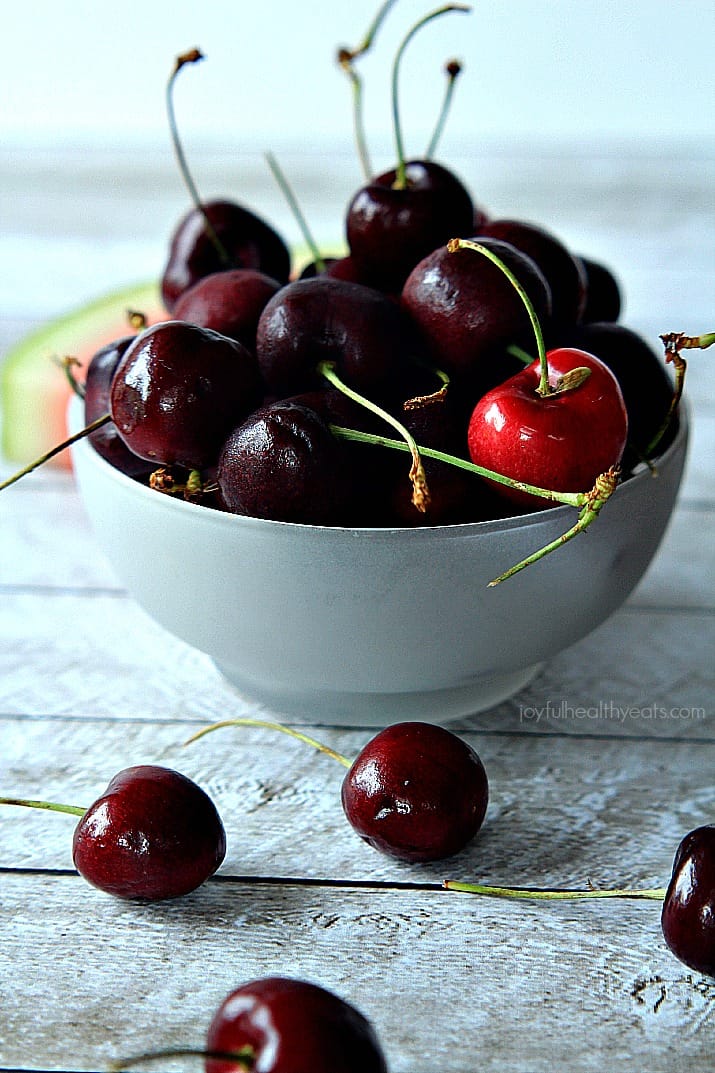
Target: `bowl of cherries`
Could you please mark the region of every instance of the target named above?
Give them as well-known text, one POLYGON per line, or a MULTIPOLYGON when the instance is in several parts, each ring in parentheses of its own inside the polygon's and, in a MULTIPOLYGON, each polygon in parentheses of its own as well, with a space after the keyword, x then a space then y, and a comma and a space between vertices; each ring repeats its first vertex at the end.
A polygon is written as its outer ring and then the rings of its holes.
MULTIPOLYGON (((378 176, 365 167, 366 181, 346 204, 344 256, 314 258, 301 272, 280 234, 248 208, 230 200, 201 201, 187 171, 171 109, 172 133, 194 202, 173 233, 160 285, 166 318, 124 336, 95 354, 71 410, 75 469, 87 511, 112 565, 132 595, 158 623, 208 656, 242 694, 297 722, 382 725, 404 719, 443 722, 496 705, 523 687, 549 659, 599 626, 630 595, 655 555, 674 506, 686 457, 688 422, 680 399, 686 347, 710 345, 710 337, 664 336, 665 358, 620 321, 621 289, 610 268, 573 251, 547 227, 516 218, 493 218, 454 172, 432 156, 407 160, 396 128, 396 165, 378 176)), ((352 73, 361 50, 340 50, 341 64, 352 73)), ((179 58, 169 83, 187 63, 202 57, 196 51, 179 58)))

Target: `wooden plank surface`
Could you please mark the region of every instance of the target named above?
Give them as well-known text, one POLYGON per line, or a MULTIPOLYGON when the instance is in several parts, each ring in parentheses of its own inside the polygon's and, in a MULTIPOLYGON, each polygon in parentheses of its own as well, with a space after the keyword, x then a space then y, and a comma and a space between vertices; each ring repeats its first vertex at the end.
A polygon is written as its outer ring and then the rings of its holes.
MULTIPOLYGON (((215 718, 271 715, 229 689, 209 660, 153 624, 127 595, 94 541, 70 476, 47 469, 3 494, 0 504, 0 792, 88 804, 120 767, 139 762, 165 762, 195 778, 214 798, 228 830, 228 855, 217 876, 186 900, 152 907, 118 902, 87 886, 71 868, 71 817, 0 808, 0 1070, 92 1073, 135 1049, 200 1043, 213 1010, 228 990, 252 976, 282 971, 317 981, 356 1003, 375 1021, 394 1073, 571 1070, 711 1071, 715 1046, 715 982, 683 967, 663 945, 657 902, 510 903, 445 892, 439 885, 445 877, 530 886, 664 885, 676 846, 685 831, 715 818, 713 453, 715 449, 715 377, 707 354, 692 356, 687 382, 694 432, 681 499, 656 561, 624 607, 596 632, 552 660, 525 690, 496 709, 453 724, 482 755, 492 792, 485 826, 473 844, 451 861, 423 867, 392 862, 362 843, 348 827, 338 802, 342 768, 305 746, 262 729, 223 730, 184 749, 188 734, 215 718)), ((706 154, 636 149, 578 154, 550 151, 463 154, 459 166, 494 211, 547 220, 583 251, 614 261, 628 285, 627 321, 654 340, 663 329, 707 330, 714 290, 712 158, 706 154)), ((0 152, 0 200, 12 210, 0 229, 0 260, 15 267, 0 298, 0 346, 4 349, 34 325, 107 287, 150 276, 162 262, 166 233, 185 201, 168 163, 125 167, 115 152, 87 159, 67 148, 63 155, 0 152)), ((267 192, 261 162, 206 155, 206 188, 240 183, 292 234, 292 225, 267 192)), ((283 160, 328 237, 341 229, 319 160, 298 153, 283 160)), ((355 755, 371 731, 323 727, 313 733, 347 755, 355 755)), ((338 192, 354 182, 353 161, 334 161, 338 192)), ((187 1062, 153 1068, 187 1070, 187 1062)))

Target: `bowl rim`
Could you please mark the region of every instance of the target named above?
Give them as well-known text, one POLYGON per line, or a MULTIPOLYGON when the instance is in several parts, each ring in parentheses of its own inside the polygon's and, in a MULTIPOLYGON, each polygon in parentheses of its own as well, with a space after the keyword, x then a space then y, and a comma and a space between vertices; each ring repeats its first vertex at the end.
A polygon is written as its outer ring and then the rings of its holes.
MULTIPOLYGON (((301 533, 315 532, 356 538, 366 535, 426 541, 437 536, 455 536, 497 533, 540 525, 547 519, 557 522, 563 519, 563 526, 567 527, 567 518, 573 519, 575 508, 562 504, 526 513, 479 521, 419 526, 333 526, 268 519, 238 514, 160 494, 113 466, 96 451, 86 436, 72 444, 72 453, 81 452, 90 464, 127 491, 133 491, 139 496, 149 496, 154 508, 169 512, 178 511, 181 515, 199 510, 206 520, 226 528, 262 530, 266 532, 301 533)), ((649 463, 642 463, 617 487, 613 498, 621 498, 651 475, 651 466, 656 470, 687 446, 689 431, 689 407, 686 399, 681 398, 675 415, 678 425, 676 433, 665 451, 649 463)), ((69 402, 67 420, 70 435, 75 435, 84 427, 83 400, 75 394, 69 402)))

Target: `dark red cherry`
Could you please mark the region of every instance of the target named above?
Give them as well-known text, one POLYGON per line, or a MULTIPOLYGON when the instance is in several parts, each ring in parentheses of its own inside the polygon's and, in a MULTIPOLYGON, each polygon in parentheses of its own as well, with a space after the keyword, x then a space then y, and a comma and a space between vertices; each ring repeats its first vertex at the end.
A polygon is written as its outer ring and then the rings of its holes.
POLYGON ((361 279, 359 270, 352 257, 348 255, 341 258, 325 258, 324 267, 321 272, 315 262, 310 262, 302 271, 299 278, 304 279, 314 278, 320 275, 324 275, 334 278, 357 283, 365 283, 369 281, 361 279))
POLYGON ((273 403, 256 411, 230 434, 220 454, 217 477, 222 502, 230 512, 260 518, 319 525, 340 525, 346 520, 351 488, 344 445, 330 433, 326 423, 315 410, 294 402, 286 401, 273 403))
POLYGON ((457 853, 472 839, 482 825, 488 802, 488 783, 484 768, 477 754, 467 743, 445 728, 427 723, 407 722, 393 725, 377 734, 360 753, 347 773, 342 786, 342 803, 347 819, 360 836, 373 847, 391 856, 412 862, 435 860, 457 853))
MULTIPOLYGON (((620 324, 606 322, 584 325, 564 335, 569 344, 593 353, 611 369, 619 383, 628 415, 628 451, 623 467, 628 468, 643 459, 650 443, 662 427, 668 413, 673 395, 673 384, 664 362, 638 333, 620 324)), ((658 448, 660 452, 667 444, 668 440, 662 440, 658 448)))
POLYGON ((608 266, 580 255, 578 258, 586 278, 586 301, 581 320, 585 324, 599 322, 616 322, 621 315, 623 303, 620 285, 614 274, 608 266))
POLYGON ((680 844, 675 856, 672 877, 665 896, 661 918, 662 931, 667 945, 676 957, 693 970, 715 977, 715 825, 705 825, 687 834, 680 844))
MULTIPOLYGON (((402 294, 402 305, 419 327, 430 348, 432 360, 437 367, 474 382, 474 391, 477 396, 522 368, 521 362, 505 353, 506 347, 513 343, 535 353, 534 331, 520 296, 503 272, 486 257, 466 248, 450 253, 446 246, 433 252, 416 266, 406 281, 402 294)), ((506 243, 493 239, 484 239, 482 244, 507 266, 525 289, 541 322, 547 319, 551 309, 550 291, 542 273, 528 256, 506 243)))
POLYGON ((110 396, 110 412, 121 437, 133 453, 161 465, 177 464, 194 470, 213 464, 230 430, 252 410, 260 398, 260 379, 254 357, 240 344, 213 331, 179 321, 169 321, 155 325, 140 334, 124 353, 113 378, 110 396))
POLYGON ((195 207, 188 212, 178 224, 171 241, 169 256, 161 281, 162 297, 167 310, 171 313, 181 294, 203 277, 218 271, 234 268, 254 269, 282 283, 288 280, 290 272, 290 254, 284 242, 268 224, 247 209, 228 200, 216 200, 205 203, 204 208, 222 250, 217 248, 207 228, 204 213, 195 207))
POLYGON ((219 816, 211 800, 199 786, 178 772, 162 767, 148 765, 131 767, 120 772, 111 780, 104 794, 91 805, 76 827, 73 842, 73 857, 76 868, 87 881, 105 892, 127 899, 157 900, 177 897, 193 891, 215 872, 224 859, 226 847, 225 833, 219 816))
POLYGON ((335 361, 338 373, 356 390, 370 392, 382 390, 410 359, 422 353, 414 327, 391 298, 369 287, 325 276, 296 281, 281 289, 266 306, 260 319, 257 334, 257 360, 269 393, 287 396, 314 388, 322 382, 315 372, 321 360, 335 361))
POLYGON ((504 219, 487 220, 480 230, 477 239, 485 237, 507 242, 531 258, 544 275, 551 293, 553 321, 561 326, 575 324, 581 320, 586 301, 586 277, 581 263, 556 236, 539 226, 520 221, 504 219))
POLYGON ((471 196, 461 182, 451 171, 432 161, 413 160, 406 163, 406 185, 400 189, 395 186, 397 171, 393 169, 374 178, 354 195, 347 210, 346 233, 351 255, 363 280, 386 291, 398 293, 414 266, 428 254, 454 237, 466 237, 472 234, 475 211, 471 196))
POLYGON ((180 296, 174 308, 174 318, 192 323, 210 329, 239 342, 254 354, 257 324, 264 307, 281 286, 279 282, 253 269, 234 269, 213 273, 202 278, 180 296))
POLYGON ((228 995, 217 1011, 208 1029, 207 1050, 243 1054, 248 1065, 229 1060, 210 1058, 205 1061, 206 1073, 243 1073, 247 1067, 255 1073, 387 1073, 386 1061, 373 1026, 358 1010, 334 994, 312 983, 284 977, 269 977, 246 983, 228 995))
MULTIPOLYGON (((85 425, 90 424, 108 412, 112 379, 122 357, 137 336, 131 335, 121 338, 99 350, 93 357, 88 365, 85 383, 84 406, 85 425)), ((97 452, 113 466, 131 477, 148 476, 152 469, 152 465, 129 450, 119 434, 114 423, 109 421, 90 433, 88 438, 97 452)))

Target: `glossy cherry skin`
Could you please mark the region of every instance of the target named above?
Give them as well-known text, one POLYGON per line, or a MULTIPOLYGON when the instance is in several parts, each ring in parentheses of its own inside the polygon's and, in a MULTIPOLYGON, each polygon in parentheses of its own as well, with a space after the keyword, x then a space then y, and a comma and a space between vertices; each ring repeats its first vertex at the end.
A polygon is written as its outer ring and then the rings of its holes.
POLYGON ((188 778, 173 770, 157 766, 146 765, 126 768, 110 781, 105 792, 89 808, 76 826, 73 842, 73 857, 76 868, 87 881, 107 893, 126 899, 160 900, 178 897, 194 890, 216 871, 224 859, 226 848, 225 832, 216 808, 203 790, 188 778))
MULTIPOLYGON (((563 375, 579 367, 590 368, 590 376, 579 386, 565 392, 543 397, 536 391, 540 380, 540 366, 538 360, 486 394, 475 407, 468 429, 469 452, 473 462, 506 476, 552 491, 587 492, 592 488, 597 477, 620 462, 627 441, 628 421, 622 395, 614 374, 598 359, 589 353, 571 348, 561 348, 548 352, 549 381, 553 387, 563 375)), ((499 492, 515 502, 538 509, 548 506, 550 501, 499 485, 499 492)))
POLYGON ((672 876, 666 893, 661 916, 662 931, 668 947, 679 960, 697 972, 715 977, 715 825, 706 825, 692 831, 681 841, 675 856, 672 876))
MULTIPOLYGON (((135 335, 127 335, 100 349, 92 358, 88 366, 85 382, 84 409, 85 424, 89 425, 109 411, 111 383, 118 364, 126 351, 135 339, 135 335)), ((130 477, 148 476, 152 469, 152 465, 129 450, 120 436, 114 423, 110 421, 89 434, 88 438, 95 450, 109 463, 130 477)))
MULTIPOLYGON (((207 1046, 208 1051, 236 1052, 245 1051, 252 1055, 250 1067, 252 1073, 387 1073, 387 1065, 375 1031, 369 1021, 356 1009, 333 993, 309 982, 274 975, 247 983, 229 994, 216 1013, 208 1029, 207 1046)), ((206 1073, 243 1073, 245 1066, 229 1060, 208 1058, 205 1065, 206 1073)))
POLYGON ((234 269, 215 273, 204 277, 182 294, 176 303, 173 314, 174 319, 186 321, 210 329, 235 340, 255 354, 257 324, 266 304, 281 287, 279 282, 254 269, 234 269))
POLYGON ((213 465, 228 432, 254 408, 261 396, 260 378, 254 357, 240 344, 215 332, 179 321, 168 321, 153 326, 140 334, 126 351, 115 372, 110 393, 110 412, 120 435, 131 451, 156 465, 181 465, 193 470, 213 465))
POLYGON ((470 195, 462 183, 451 171, 432 161, 413 160, 406 164, 407 186, 395 189, 396 173, 394 169, 377 176, 355 194, 348 207, 346 218, 346 234, 351 256, 364 280, 384 290, 398 293, 411 270, 422 258, 455 237, 466 237, 473 233, 475 209, 470 195))
POLYGON ((487 220, 476 237, 487 237, 509 243, 531 258, 543 274, 551 292, 552 306, 551 317, 558 324, 575 324, 581 320, 586 301, 586 277, 582 264, 554 234, 539 226, 521 221, 506 219, 487 220))
POLYGON ((342 805, 349 823, 367 843, 385 854, 410 862, 437 860, 457 853, 473 838, 482 825, 488 802, 488 783, 485 770, 477 754, 467 743, 443 727, 421 722, 405 722, 392 725, 379 733, 365 746, 349 769, 342 785, 342 805))
POLYGON ((391 298, 370 287, 325 276, 315 278, 296 281, 283 288, 267 304, 260 319, 257 334, 257 361, 268 392, 286 396, 312 389, 325 382, 316 373, 319 362, 325 360, 335 362, 337 371, 355 390, 369 392, 384 390, 413 356, 421 354, 422 348, 414 327, 391 298))
MULTIPOLYGON (((531 353, 535 352, 534 332, 520 296, 503 272, 483 254, 467 249, 450 252, 443 246, 423 259, 409 275, 402 293, 402 305, 419 327, 428 345, 435 365, 451 374, 466 378, 480 394, 522 367, 518 360, 505 354, 507 345, 517 344, 531 353)), ((485 238, 482 244, 511 270, 527 293, 540 321, 547 320, 551 310, 550 292, 543 275, 531 259, 507 243, 485 238)))
MULTIPOLYGON (((663 360, 639 334, 623 325, 609 322, 583 325, 564 335, 564 342, 596 355, 610 368, 619 382, 628 414, 629 427, 628 444, 624 465, 631 466, 641 461, 647 452, 650 443, 659 431, 669 411, 673 394, 673 383, 663 360)), ((666 447, 670 437, 666 437, 657 448, 658 454, 666 447)))
POLYGON ((622 312, 623 302, 620 284, 609 267, 602 263, 580 255, 578 258, 586 279, 586 299, 581 321, 585 324, 597 322, 617 322, 622 312))
POLYGON ((220 454, 217 473, 220 497, 227 510, 237 514, 280 521, 319 525, 340 525, 346 521, 351 487, 348 477, 348 466, 343 443, 332 435, 326 423, 315 410, 295 402, 285 401, 262 407, 252 414, 230 434, 220 454))
POLYGON ((204 203, 205 212, 228 257, 228 263, 223 259, 207 231, 204 213, 197 208, 193 208, 181 219, 172 237, 168 259, 161 281, 161 293, 166 308, 171 314, 179 297, 200 279, 215 272, 235 268, 255 269, 282 283, 287 282, 290 272, 290 254, 283 240, 267 223, 245 208, 228 200, 216 200, 204 203))

